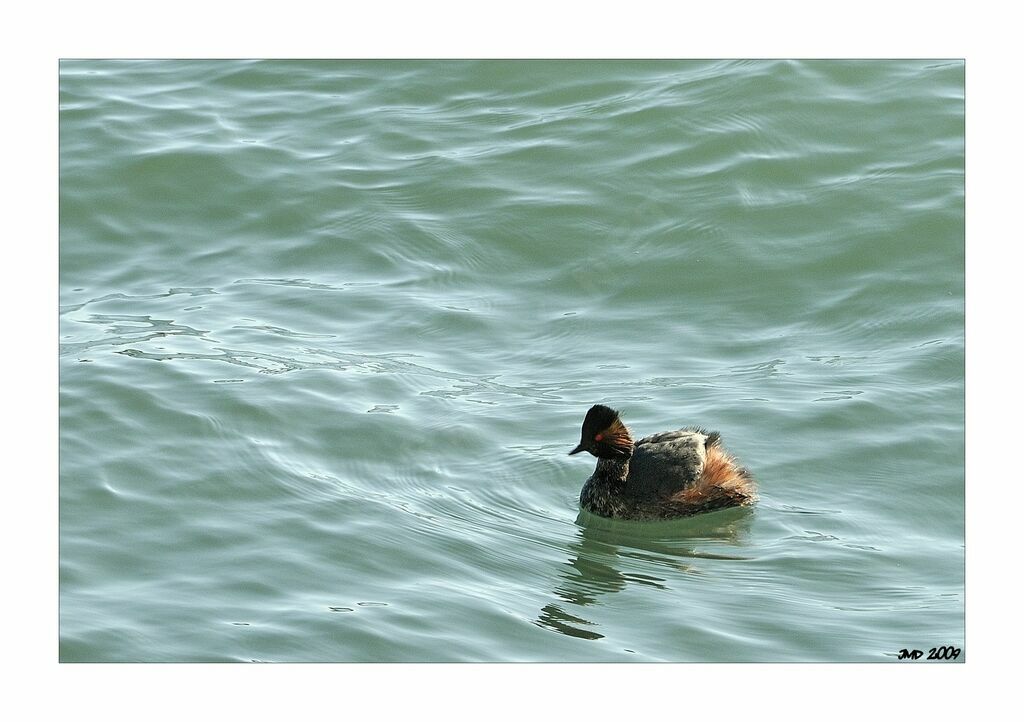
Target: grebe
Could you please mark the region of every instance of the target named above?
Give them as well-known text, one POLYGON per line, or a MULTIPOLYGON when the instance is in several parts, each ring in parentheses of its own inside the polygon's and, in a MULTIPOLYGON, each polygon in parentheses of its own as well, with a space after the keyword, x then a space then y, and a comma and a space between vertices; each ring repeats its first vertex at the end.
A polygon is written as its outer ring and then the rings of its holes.
POLYGON ((600 516, 623 519, 648 520, 684 517, 725 508, 750 505, 756 500, 755 482, 748 470, 739 466, 733 457, 723 449, 719 433, 692 427, 650 435, 635 442, 615 410, 600 404, 589 409, 583 423, 580 443, 569 455, 586 451, 598 458, 596 469, 581 489, 580 502, 584 509, 600 516))

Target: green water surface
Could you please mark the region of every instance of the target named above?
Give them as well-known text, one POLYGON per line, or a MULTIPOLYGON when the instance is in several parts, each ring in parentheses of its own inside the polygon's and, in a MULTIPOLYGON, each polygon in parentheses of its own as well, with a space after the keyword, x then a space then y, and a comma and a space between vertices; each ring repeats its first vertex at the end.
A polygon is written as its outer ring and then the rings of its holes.
POLYGON ((410 62, 68 61, 60 65, 60 652, 61 661, 731 661, 895 661, 900 649, 964 648, 964 64, 960 61, 410 62), (637 436, 695 423, 716 430, 760 482, 757 507, 664 523, 615 523, 579 514, 577 497, 593 458, 570 456, 585 410, 596 401, 617 407, 637 436))

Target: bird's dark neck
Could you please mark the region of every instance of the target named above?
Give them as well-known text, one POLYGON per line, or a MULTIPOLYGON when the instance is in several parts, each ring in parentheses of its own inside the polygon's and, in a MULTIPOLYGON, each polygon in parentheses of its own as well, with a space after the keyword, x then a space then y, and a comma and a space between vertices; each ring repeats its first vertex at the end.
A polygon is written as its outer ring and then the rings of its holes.
POLYGON ((581 506, 588 511, 602 516, 611 517, 626 516, 627 505, 624 490, 629 468, 629 458, 623 460, 599 459, 595 471, 583 486, 580 497, 581 506))
POLYGON ((597 482, 617 490, 621 489, 624 485, 629 471, 629 458, 623 459, 611 459, 599 458, 592 479, 597 482))

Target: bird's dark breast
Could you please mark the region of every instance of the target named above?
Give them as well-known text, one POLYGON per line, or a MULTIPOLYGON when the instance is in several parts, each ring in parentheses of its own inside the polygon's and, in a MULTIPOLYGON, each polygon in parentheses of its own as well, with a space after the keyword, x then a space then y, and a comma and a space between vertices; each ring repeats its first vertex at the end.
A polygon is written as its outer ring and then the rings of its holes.
POLYGON ((590 477, 581 491, 580 500, 581 506, 588 511, 601 516, 613 518, 628 518, 632 516, 631 506, 626 497, 622 496, 621 489, 617 492, 614 487, 600 479, 590 477))

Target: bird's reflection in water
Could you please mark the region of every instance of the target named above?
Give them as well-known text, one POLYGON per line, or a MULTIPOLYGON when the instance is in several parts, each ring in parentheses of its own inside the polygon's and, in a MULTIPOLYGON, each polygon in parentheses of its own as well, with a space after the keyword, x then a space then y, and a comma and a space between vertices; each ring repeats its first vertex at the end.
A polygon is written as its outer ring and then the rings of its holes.
POLYGON ((693 560, 703 559, 742 560, 744 556, 701 551, 695 547, 710 541, 741 546, 752 517, 750 508, 725 510, 682 520, 652 523, 627 522, 607 519, 583 512, 576 518, 577 536, 569 545, 572 555, 559 570, 560 578, 553 592, 557 599, 542 609, 535 623, 539 626, 573 637, 595 640, 604 637, 584 615, 586 607, 596 603, 601 595, 620 591, 632 582, 667 591, 666 578, 628 570, 639 562, 650 572, 662 567, 674 575, 679 572, 700 573, 693 560))

